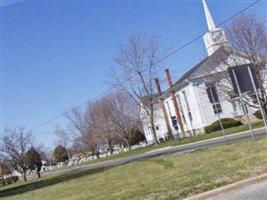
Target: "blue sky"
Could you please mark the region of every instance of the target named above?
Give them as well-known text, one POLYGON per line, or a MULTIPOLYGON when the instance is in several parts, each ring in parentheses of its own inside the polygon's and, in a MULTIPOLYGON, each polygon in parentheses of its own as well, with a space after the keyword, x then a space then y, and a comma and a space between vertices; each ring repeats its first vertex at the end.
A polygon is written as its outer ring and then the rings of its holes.
MULTIPOLYGON (((201 0, 191 0, 161 1, 157 0, 147 1, 35 1, 6 1, 2 1, 1 16, 3 39, 2 65, 3 111, 3 127, 13 127, 17 125, 22 125, 30 129, 57 116, 71 107, 85 102, 101 93, 110 86, 105 82, 109 79, 109 67, 115 67, 113 59, 117 52, 116 46, 127 40, 131 34, 157 35, 160 39, 163 49, 174 49, 181 46, 198 35, 205 32, 207 28, 201 0)), ((184 72, 205 57, 206 53, 202 38, 181 51, 167 59, 159 70, 163 71, 168 65, 171 70, 173 79, 177 79, 184 72)), ((236 0, 206 0, 216 23, 224 20, 248 5, 254 1, 236 0)), ((32 130, 36 141, 49 146, 53 145, 55 138, 54 132, 55 126, 60 125, 63 129, 67 120, 63 117, 32 130)), ((263 0, 248 11, 257 13, 259 17, 266 19, 267 1, 263 0)))

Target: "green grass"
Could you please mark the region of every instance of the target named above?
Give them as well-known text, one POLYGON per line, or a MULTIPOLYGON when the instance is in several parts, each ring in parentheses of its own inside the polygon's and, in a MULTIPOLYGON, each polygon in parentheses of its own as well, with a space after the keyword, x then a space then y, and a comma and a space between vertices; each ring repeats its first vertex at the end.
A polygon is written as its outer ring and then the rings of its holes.
MULTIPOLYGON (((96 160, 91 161, 84 163, 78 164, 78 167, 79 166, 86 165, 91 163, 95 163, 103 161, 121 158, 132 156, 150 151, 170 146, 176 146, 184 144, 187 144, 195 142, 201 141, 218 137, 223 136, 222 131, 218 131, 208 134, 204 134, 192 137, 183 138, 179 140, 169 141, 162 143, 158 145, 152 145, 138 149, 125 152, 120 152, 122 153, 112 155, 104 158, 100 158, 96 160)), ((226 135, 230 135, 236 133, 249 130, 248 125, 241 125, 241 126, 229 128, 225 130, 226 135)), ((254 124, 253 123, 253 128, 260 128, 264 126, 264 125, 263 121, 261 121, 254 124)), ((71 168, 72 166, 66 166, 63 168, 71 168)), ((53 171, 58 171, 62 169, 60 169, 56 169, 53 171)), ((77 166, 77 165, 75 165, 73 166, 77 166)), ((9 187, 14 187, 12 186, 11 186, 9 187)))
POLYGON ((91 199, 96 200, 151 199, 180 199, 244 179, 249 177, 267 172, 267 137, 239 142, 184 154, 168 156, 164 156, 110 168, 83 172, 74 172, 68 175, 43 179, 37 181, 19 185, 11 190, 2 188, 2 200, 28 200, 56 199, 69 200, 84 200, 91 199))
MULTIPOLYGON (((134 150, 129 151, 120 153, 118 154, 109 156, 105 158, 101 158, 93 161, 90 161, 90 163, 93 163, 102 161, 115 159, 120 158, 137 155, 137 154, 144 153, 150 151, 155 150, 169 146, 176 146, 200 141, 204 140, 218 137, 223 136, 222 131, 218 131, 208 134, 204 134, 192 137, 189 137, 183 138, 179 140, 169 141, 162 143, 158 145, 153 145, 134 150)), ((229 128, 225 130, 226 135, 230 135, 236 133, 249 130, 248 125, 241 125, 241 126, 229 128)), ((254 124, 253 123, 253 128, 260 128, 264 126, 264 123, 261 121, 254 124)), ((87 164, 89 163, 85 163, 83 164, 87 164)))

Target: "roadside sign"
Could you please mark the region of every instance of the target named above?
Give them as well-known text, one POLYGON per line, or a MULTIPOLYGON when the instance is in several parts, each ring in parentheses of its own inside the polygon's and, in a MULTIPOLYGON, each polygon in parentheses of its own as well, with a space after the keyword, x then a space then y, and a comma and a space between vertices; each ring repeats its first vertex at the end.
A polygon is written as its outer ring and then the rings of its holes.
POLYGON ((248 70, 248 66, 251 70, 251 71, 253 78, 254 79, 256 88, 259 88, 259 84, 257 80, 255 68, 250 64, 243 64, 245 65, 240 65, 228 68, 228 71, 233 85, 234 91, 237 94, 239 94, 237 83, 239 86, 240 92, 243 93, 250 91, 254 91, 254 88, 252 83, 250 80, 250 75, 248 70), (235 81, 234 73, 235 73, 236 79, 235 81))

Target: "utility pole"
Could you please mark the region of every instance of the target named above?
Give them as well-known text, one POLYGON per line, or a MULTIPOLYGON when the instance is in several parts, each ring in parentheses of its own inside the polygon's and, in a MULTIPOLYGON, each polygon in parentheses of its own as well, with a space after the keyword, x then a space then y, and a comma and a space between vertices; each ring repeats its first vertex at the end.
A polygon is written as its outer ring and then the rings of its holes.
POLYGON ((181 119, 180 110, 178 104, 173 88, 173 86, 171 78, 169 69, 166 69, 165 71, 167 79, 169 86, 170 94, 171 94, 174 106, 177 119, 179 125, 182 133, 183 137, 185 137, 184 127, 181 119))
POLYGON ((174 140, 174 137, 172 133, 171 127, 169 123, 168 116, 166 110, 165 104, 164 103, 164 99, 162 97, 162 93, 160 85, 160 82, 158 78, 155 78, 155 82, 157 89, 160 100, 161 105, 165 121, 168 133, 169 138, 173 140, 174 140))

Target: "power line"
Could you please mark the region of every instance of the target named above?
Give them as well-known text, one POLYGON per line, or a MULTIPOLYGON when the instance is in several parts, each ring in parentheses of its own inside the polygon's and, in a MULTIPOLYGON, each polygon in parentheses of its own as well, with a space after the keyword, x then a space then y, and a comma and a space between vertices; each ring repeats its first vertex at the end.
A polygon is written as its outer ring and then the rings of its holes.
MULTIPOLYGON (((109 90, 107 90, 93 98, 82 104, 78 105, 71 109, 73 109, 78 108, 90 103, 92 101, 96 99, 97 99, 105 94, 107 94, 111 89, 115 89, 117 87, 115 86, 113 87, 109 90)), ((61 113, 63 114, 58 115, 51 119, 50 120, 38 125, 31 129, 32 130, 44 125, 49 124, 49 123, 54 121, 62 117, 63 116, 64 116, 69 112, 72 110, 68 110, 68 111, 61 113)), ((37 131, 39 132, 34 132, 37 133, 43 134, 45 133, 49 133, 52 131, 37 131)), ((165 83, 167 82, 167 78, 164 78, 160 80, 161 83, 165 83)), ((75 129, 67 129, 70 131, 78 131, 75 129)))
MULTIPOLYGON (((154 63, 154 65, 157 65, 158 64, 169 57, 180 51, 186 47, 190 45, 194 42, 203 37, 206 32, 197 36, 191 40, 174 50, 168 54, 164 56, 154 63)), ((217 24, 216 25, 216 26, 220 26, 225 24, 230 21, 234 18, 246 11, 257 4, 263 0, 257 0, 242 9, 238 12, 221 22, 217 24)), ((119 86, 117 85, 115 85, 101 93, 85 102, 74 107, 74 108, 78 108, 90 103, 90 102, 94 101, 99 98, 109 93, 114 89, 115 89, 119 86)), ((31 128, 31 130, 33 130, 45 125, 46 125, 64 116, 72 110, 70 109, 60 114, 45 122, 39 124, 31 128)), ((121 81, 119 85, 129 81, 130 80, 137 75, 139 74, 135 73, 130 76, 122 81, 121 81)), ((143 72, 149 69, 149 67, 145 68, 140 72, 143 72)))

